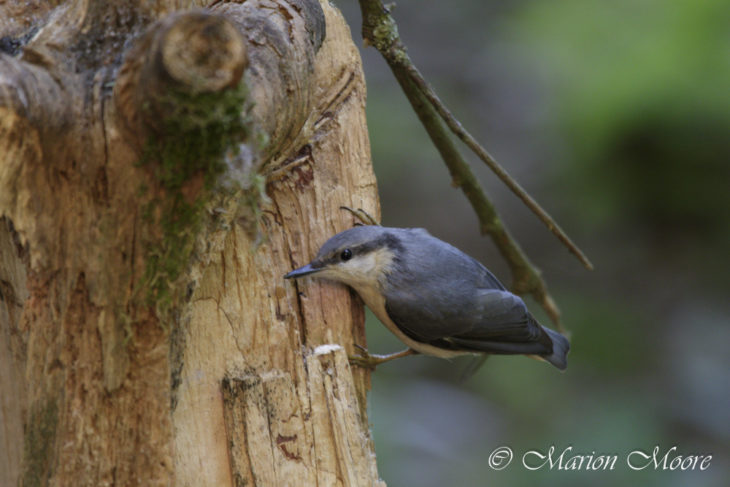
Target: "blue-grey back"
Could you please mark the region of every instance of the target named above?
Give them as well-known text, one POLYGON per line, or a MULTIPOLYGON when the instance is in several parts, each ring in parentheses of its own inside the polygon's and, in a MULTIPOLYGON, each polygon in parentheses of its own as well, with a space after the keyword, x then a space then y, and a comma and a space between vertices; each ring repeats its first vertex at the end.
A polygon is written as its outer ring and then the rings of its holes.
POLYGON ((383 229, 396 236, 404 247, 401 258, 394 263, 394 268, 388 276, 384 291, 387 311, 399 326, 423 339, 437 339, 446 336, 484 334, 504 332, 504 327, 524 326, 528 320, 529 314, 521 299, 506 291, 504 286, 479 262, 447 243, 435 238, 422 229, 383 229))
POLYGON ((390 228, 383 228, 389 233, 395 236, 403 247, 403 251, 398 253, 400 257, 396 263, 398 272, 393 272, 390 277, 393 284, 399 287, 447 285, 455 291, 459 290, 463 292, 468 288, 497 289, 504 290, 505 288, 497 278, 479 262, 451 245, 430 235, 425 229, 417 228, 412 229, 390 228))

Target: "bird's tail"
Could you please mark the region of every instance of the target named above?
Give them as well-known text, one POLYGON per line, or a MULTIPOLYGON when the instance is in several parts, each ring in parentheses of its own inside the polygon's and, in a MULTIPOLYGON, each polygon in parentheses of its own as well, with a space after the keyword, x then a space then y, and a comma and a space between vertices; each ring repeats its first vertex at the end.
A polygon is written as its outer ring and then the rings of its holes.
POLYGON ((553 352, 549 355, 542 355, 541 357, 548 362, 561 370, 565 370, 567 367, 567 355, 570 349, 570 345, 568 340, 566 337, 559 333, 546 327, 542 327, 545 332, 547 333, 551 340, 553 345, 553 352))

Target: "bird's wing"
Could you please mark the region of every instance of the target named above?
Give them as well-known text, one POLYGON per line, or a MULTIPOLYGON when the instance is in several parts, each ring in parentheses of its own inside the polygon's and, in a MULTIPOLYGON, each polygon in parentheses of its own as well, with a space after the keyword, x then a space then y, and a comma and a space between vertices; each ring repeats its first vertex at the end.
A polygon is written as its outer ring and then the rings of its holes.
POLYGON ((495 353, 549 353, 552 347, 550 339, 528 311, 522 299, 510 292, 497 289, 461 289, 462 293, 457 289, 444 289, 441 295, 428 300, 420 299, 417 293, 418 289, 411 289, 407 292, 393 293, 386 297, 386 311, 394 323, 406 334, 417 341, 436 344, 444 348, 480 351, 495 353))
POLYGON ((395 270, 389 273, 384 287, 385 307, 389 317, 405 334, 417 341, 448 349, 497 353, 515 353, 542 354, 552 352, 552 343, 544 330, 529 313, 522 299, 506 290, 496 277, 480 263, 454 247, 423 233, 416 233, 402 240, 406 246, 404 257, 394 261, 395 270))

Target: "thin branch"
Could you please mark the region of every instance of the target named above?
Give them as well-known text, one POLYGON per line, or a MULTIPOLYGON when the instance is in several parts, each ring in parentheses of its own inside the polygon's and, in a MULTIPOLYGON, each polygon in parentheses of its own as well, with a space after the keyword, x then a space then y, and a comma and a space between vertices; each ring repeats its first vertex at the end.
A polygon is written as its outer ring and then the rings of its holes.
POLYGON ((462 190, 475 211, 479 220, 481 233, 490 235, 498 248, 507 261, 513 275, 512 289, 519 294, 531 293, 546 311, 554 323, 560 328, 560 312, 548 293, 546 285, 539 272, 531 262, 503 224, 495 208, 468 164, 456 147, 438 113, 409 77, 403 71, 393 72, 448 168, 454 184, 462 190))
MULTIPOLYGON (((464 193, 478 217, 482 234, 489 234, 508 263, 513 277, 512 290, 519 294, 532 294, 559 329, 563 331, 560 321, 560 312, 548 291, 538 269, 531 263, 518 244, 508 232, 475 175, 457 148, 449 132, 448 121, 428 93, 413 75, 414 68, 398 35, 396 24, 380 0, 360 0, 363 20, 362 34, 366 43, 374 46, 383 55, 448 168, 454 182, 464 193)), ((539 208, 537 204, 497 165, 504 175, 511 181, 539 208)), ((549 228, 559 228, 550 218, 549 228)), ((450 117, 459 127, 458 121, 450 117)))
POLYGON ((509 174, 463 126, 453 115, 443 103, 415 66, 410 63, 403 65, 413 82, 434 107, 451 131, 471 149, 505 184, 514 194, 522 200, 525 204, 547 227, 579 260, 588 270, 593 270, 593 265, 587 257, 568 236, 554 220, 509 174))
POLYGON ((395 22, 380 0, 360 0, 363 13, 363 38, 377 48, 386 59, 391 69, 406 72, 418 91, 423 94, 452 132, 474 152, 505 184, 515 194, 580 261, 587 269, 592 270, 593 266, 587 257, 567 235, 547 212, 533 199, 462 125, 447 108, 411 61, 398 35, 395 22))

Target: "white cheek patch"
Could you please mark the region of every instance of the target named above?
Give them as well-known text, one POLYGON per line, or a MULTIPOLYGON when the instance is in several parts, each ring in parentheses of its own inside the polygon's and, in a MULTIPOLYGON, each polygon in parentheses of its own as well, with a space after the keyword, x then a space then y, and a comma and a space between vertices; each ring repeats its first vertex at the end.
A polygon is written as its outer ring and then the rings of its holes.
POLYGON ((369 275, 374 272, 376 272, 376 258, 375 251, 367 254, 355 256, 351 260, 344 263, 342 265, 343 270, 362 275, 369 275))
POLYGON ((320 277, 341 282, 356 288, 369 287, 376 288, 382 285, 382 279, 390 272, 390 268, 393 261, 393 256, 390 250, 385 248, 362 254, 354 255, 349 261, 340 261, 328 266, 319 273, 320 277))

